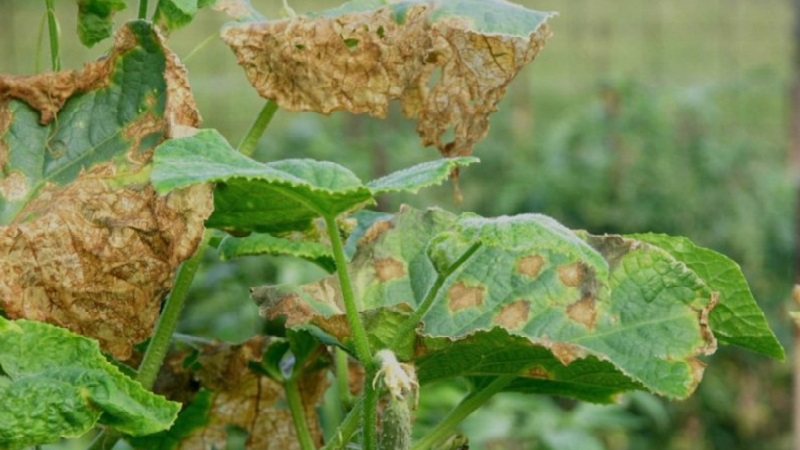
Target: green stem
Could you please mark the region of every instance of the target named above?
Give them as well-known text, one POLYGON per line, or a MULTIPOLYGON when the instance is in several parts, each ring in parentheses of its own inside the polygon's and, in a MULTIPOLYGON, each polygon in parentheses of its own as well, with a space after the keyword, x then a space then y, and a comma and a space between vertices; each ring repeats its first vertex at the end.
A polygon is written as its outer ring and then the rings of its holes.
POLYGON ((284 382, 284 388, 289 408, 291 412, 301 449, 304 450, 314 450, 315 446, 308 426, 305 414, 305 409, 296 380, 292 379, 284 382))
POLYGON ((337 389, 342 407, 346 412, 351 408, 353 401, 349 385, 349 372, 348 355, 342 348, 336 347, 335 352, 336 378, 337 389))
POLYGON ((376 365, 373 359, 365 328, 358 313, 358 309, 348 270, 343 246, 335 220, 334 216, 327 213, 324 217, 333 252, 347 317, 355 347, 357 357, 365 367, 366 373, 364 388, 365 399, 362 414, 363 418, 362 425, 364 433, 363 450, 374 450, 377 444, 376 435, 376 418, 377 398, 378 394, 371 384, 377 372, 376 365))
POLYGON ((364 388, 364 399, 362 417, 363 440, 362 447, 365 450, 375 450, 377 447, 377 409, 380 391, 375 387, 374 381, 377 375, 378 369, 378 365, 371 361, 365 368, 366 370, 364 388))
POLYGON ((335 435, 327 444, 323 446, 321 450, 341 450, 349 443, 353 435, 356 431, 359 425, 362 412, 363 412, 363 397, 360 397, 355 403, 351 410, 339 426, 335 435))
POLYGON ((456 426, 468 416, 488 401, 494 395, 499 392, 515 379, 517 375, 504 375, 496 378, 490 383, 481 389, 470 392, 451 412, 424 437, 413 445, 411 450, 428 450, 441 443, 451 436, 456 426))
POLYGON ((56 15, 55 14, 54 0, 45 0, 46 4, 50 46, 51 52, 51 66, 53 71, 61 71, 60 52, 60 42, 59 29, 56 15))
POLYGON ((474 244, 455 262, 445 270, 439 273, 434 283, 429 290, 420 306, 402 323, 398 327, 397 331, 389 347, 390 349, 395 350, 415 329, 423 317, 431 307, 439 292, 446 280, 474 254, 480 247, 482 243, 479 242, 474 244))
POLYGON ((173 334, 177 326, 183 306, 188 295, 189 289, 200 264, 211 233, 207 230, 195 254, 181 265, 178 271, 174 286, 168 297, 155 329, 153 336, 140 365, 137 379, 145 389, 151 390, 167 352, 173 334))
POLYGON ((273 117, 278 108, 278 104, 270 100, 268 100, 251 126, 248 132, 238 146, 239 152, 247 156, 252 156, 255 150, 257 144, 273 117))
POLYGON ((41 65, 42 51, 44 36, 44 30, 48 15, 48 11, 45 11, 41 18, 37 37, 37 41, 35 57, 34 66, 34 73, 39 74, 41 71, 41 65))
POLYGON ((330 215, 325 215, 324 217, 329 238, 331 242, 336 267, 342 295, 345 306, 347 319, 350 326, 351 332, 355 347, 357 358, 366 366, 372 364, 372 356, 366 331, 359 315, 354 293, 349 274, 343 246, 334 217, 330 215))
POLYGON ((139 0, 138 19, 142 20, 146 20, 147 18, 148 6, 148 0, 139 0))

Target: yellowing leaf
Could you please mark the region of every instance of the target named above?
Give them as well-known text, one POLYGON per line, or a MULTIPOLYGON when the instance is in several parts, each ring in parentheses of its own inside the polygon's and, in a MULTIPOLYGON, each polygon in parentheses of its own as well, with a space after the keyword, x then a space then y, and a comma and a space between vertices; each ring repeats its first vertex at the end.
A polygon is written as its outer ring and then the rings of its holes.
POLYGON ((285 20, 241 23, 223 30, 223 39, 231 46, 252 84, 263 97, 274 100, 285 110, 328 112, 343 110, 385 117, 391 100, 400 100, 405 115, 418 120, 417 128, 424 145, 434 145, 446 156, 467 155, 488 130, 488 115, 495 110, 508 84, 523 66, 534 59, 551 33, 545 22, 555 14, 528 10, 503 0, 404 1, 390 3, 358 0, 321 14, 317 17, 300 16, 285 20))
POLYGON ((106 58, 86 65, 84 69, 26 77, 0 76, 0 306, 9 317, 46 321, 99 340, 103 349, 122 359, 129 357, 132 346, 150 336, 164 294, 169 290, 175 268, 194 253, 203 233, 203 223, 211 209, 210 188, 200 185, 159 197, 147 181, 154 147, 166 137, 175 135, 180 126, 197 126, 199 119, 183 66, 164 45, 159 35, 147 22, 137 21, 124 26, 116 35, 114 47, 106 58))

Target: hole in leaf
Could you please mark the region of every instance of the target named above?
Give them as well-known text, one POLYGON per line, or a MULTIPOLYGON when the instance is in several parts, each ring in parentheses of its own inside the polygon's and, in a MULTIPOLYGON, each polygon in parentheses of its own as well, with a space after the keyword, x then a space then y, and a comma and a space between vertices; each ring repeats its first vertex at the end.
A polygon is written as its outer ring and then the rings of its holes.
POLYGON ((377 30, 377 35, 382 38, 385 36, 385 30, 383 26, 379 26, 379 27, 377 30))
POLYGON ((359 42, 359 40, 354 38, 348 38, 343 40, 345 44, 349 49, 353 49, 358 46, 359 42))

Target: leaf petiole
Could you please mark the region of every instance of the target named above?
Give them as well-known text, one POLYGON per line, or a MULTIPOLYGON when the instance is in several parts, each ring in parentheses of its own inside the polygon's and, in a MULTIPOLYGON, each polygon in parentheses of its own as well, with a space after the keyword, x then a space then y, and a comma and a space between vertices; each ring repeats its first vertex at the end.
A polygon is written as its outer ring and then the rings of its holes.
POLYGON ((504 375, 496 378, 487 385, 471 392, 466 396, 462 400, 455 408, 424 437, 413 445, 411 450, 427 450, 432 448, 446 440, 450 436, 457 425, 473 412, 479 408, 497 393, 501 391, 516 378, 516 375, 504 375))
POLYGON ((309 430, 305 413, 305 409, 299 389, 296 381, 293 377, 283 383, 285 394, 295 427, 300 445, 302 450, 312 450, 316 448, 309 430))
POLYGON ((146 20, 147 16, 148 6, 148 0, 139 0, 139 5, 137 18, 141 20, 146 20))
POLYGON ((241 153, 247 156, 252 156, 255 150, 257 144, 273 117, 278 108, 278 106, 276 102, 268 100, 251 126, 248 132, 238 146, 237 150, 241 153))
POLYGON ((51 63, 52 71, 56 72, 61 70, 60 51, 60 34, 58 22, 55 13, 54 0, 45 0, 47 11, 47 17, 51 55, 51 63))

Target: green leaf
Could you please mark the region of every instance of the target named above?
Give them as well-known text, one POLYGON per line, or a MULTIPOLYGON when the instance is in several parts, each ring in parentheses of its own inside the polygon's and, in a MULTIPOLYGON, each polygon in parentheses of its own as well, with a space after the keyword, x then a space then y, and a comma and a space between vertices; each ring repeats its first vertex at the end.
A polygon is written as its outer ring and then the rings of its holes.
POLYGON ((113 31, 113 17, 116 12, 123 10, 126 6, 125 0, 78 0, 78 21, 77 32, 80 39, 83 44, 88 47, 92 47, 97 43, 111 36, 113 31))
POLYGON ((289 160, 263 164, 242 155, 233 149, 216 130, 202 130, 195 136, 167 141, 156 150, 151 180, 159 193, 200 183, 216 182, 214 211, 206 226, 231 230, 276 233, 307 230, 310 226, 311 220, 322 215, 337 215, 360 204, 372 202, 372 194, 351 171, 337 164, 304 159, 289 160))
POLYGON ((176 418, 180 405, 149 392, 123 374, 102 356, 97 342, 51 325, 24 320, 12 321, 0 318, 0 366, 5 380, 0 385, 0 447, 12 449, 54 441, 60 437, 73 437, 82 435, 99 422, 126 434, 145 435, 168 429, 176 418))
POLYGON ((683 237, 674 237, 661 234, 636 234, 633 238, 655 245, 665 250, 700 276, 707 285, 709 289, 719 294, 718 304, 712 311, 710 317, 710 325, 717 339, 721 342, 742 347, 780 360, 785 357, 783 348, 770 328, 763 313, 758 306, 738 264, 723 255, 712 250, 700 247, 683 237))
POLYGON ((196 431, 206 426, 209 421, 209 413, 212 407, 214 395, 213 391, 201 388, 192 399, 180 412, 173 426, 165 431, 151 435, 133 438, 127 440, 134 448, 144 450, 173 450, 178 448, 181 443, 196 431))
POLYGON ((225 260, 246 256, 264 255, 283 256, 292 256, 308 260, 317 264, 328 272, 335 272, 335 265, 330 247, 320 243, 306 240, 302 238, 293 239, 282 237, 278 237, 264 233, 254 233, 249 236, 241 238, 230 236, 224 237, 219 246, 220 257, 225 260))
POLYGON ((168 31, 177 29, 188 24, 192 21, 198 10, 198 0, 159 0, 153 17, 153 21, 163 28, 168 31))
POLYGON ((378 195, 390 192, 404 192, 417 193, 420 189, 437 185, 448 179, 453 170, 461 166, 466 166, 480 161, 476 157, 461 157, 459 158, 446 158, 416 165, 367 183, 368 187, 373 191, 373 195, 378 195))
POLYGON ((204 7, 213 6, 216 0, 159 0, 153 16, 153 21, 158 24, 161 28, 167 31, 175 30, 189 24, 194 18, 197 12, 204 7))
MULTIPOLYGON (((439 276, 478 242, 480 247, 443 282, 417 331, 417 342, 397 342, 394 349, 400 358, 416 358, 422 382, 462 375, 477 378, 520 373, 520 378, 511 385, 517 390, 571 395, 590 401, 608 401, 617 393, 637 388, 676 398, 688 397, 700 381, 703 365, 698 358, 715 350, 715 341, 706 322, 712 304, 709 292, 698 276, 664 250, 645 243, 613 236, 587 237, 572 232, 546 216, 531 214, 491 219, 468 214, 459 217, 435 210, 423 213, 406 208, 388 225, 370 231, 371 241, 362 241, 351 265, 352 279, 365 316, 375 318, 367 328, 385 344, 396 331, 404 307, 418 308, 439 276)), ((350 337, 338 325, 342 309, 336 300, 334 278, 299 289, 266 287, 253 291, 266 316, 287 315, 287 327, 310 323, 346 343, 350 337)))
POLYGON ((166 141, 156 151, 151 179, 158 192, 162 194, 171 190, 208 182, 216 182, 214 211, 206 226, 241 232, 281 233, 291 231, 303 231, 309 228, 312 219, 322 216, 334 216, 372 202, 375 195, 387 192, 416 192, 421 188, 443 182, 452 168, 475 162, 475 158, 461 158, 425 163, 388 176, 366 185, 348 169, 333 163, 302 159, 283 160, 264 164, 251 159, 234 150, 216 130, 202 130, 194 136, 166 141))

